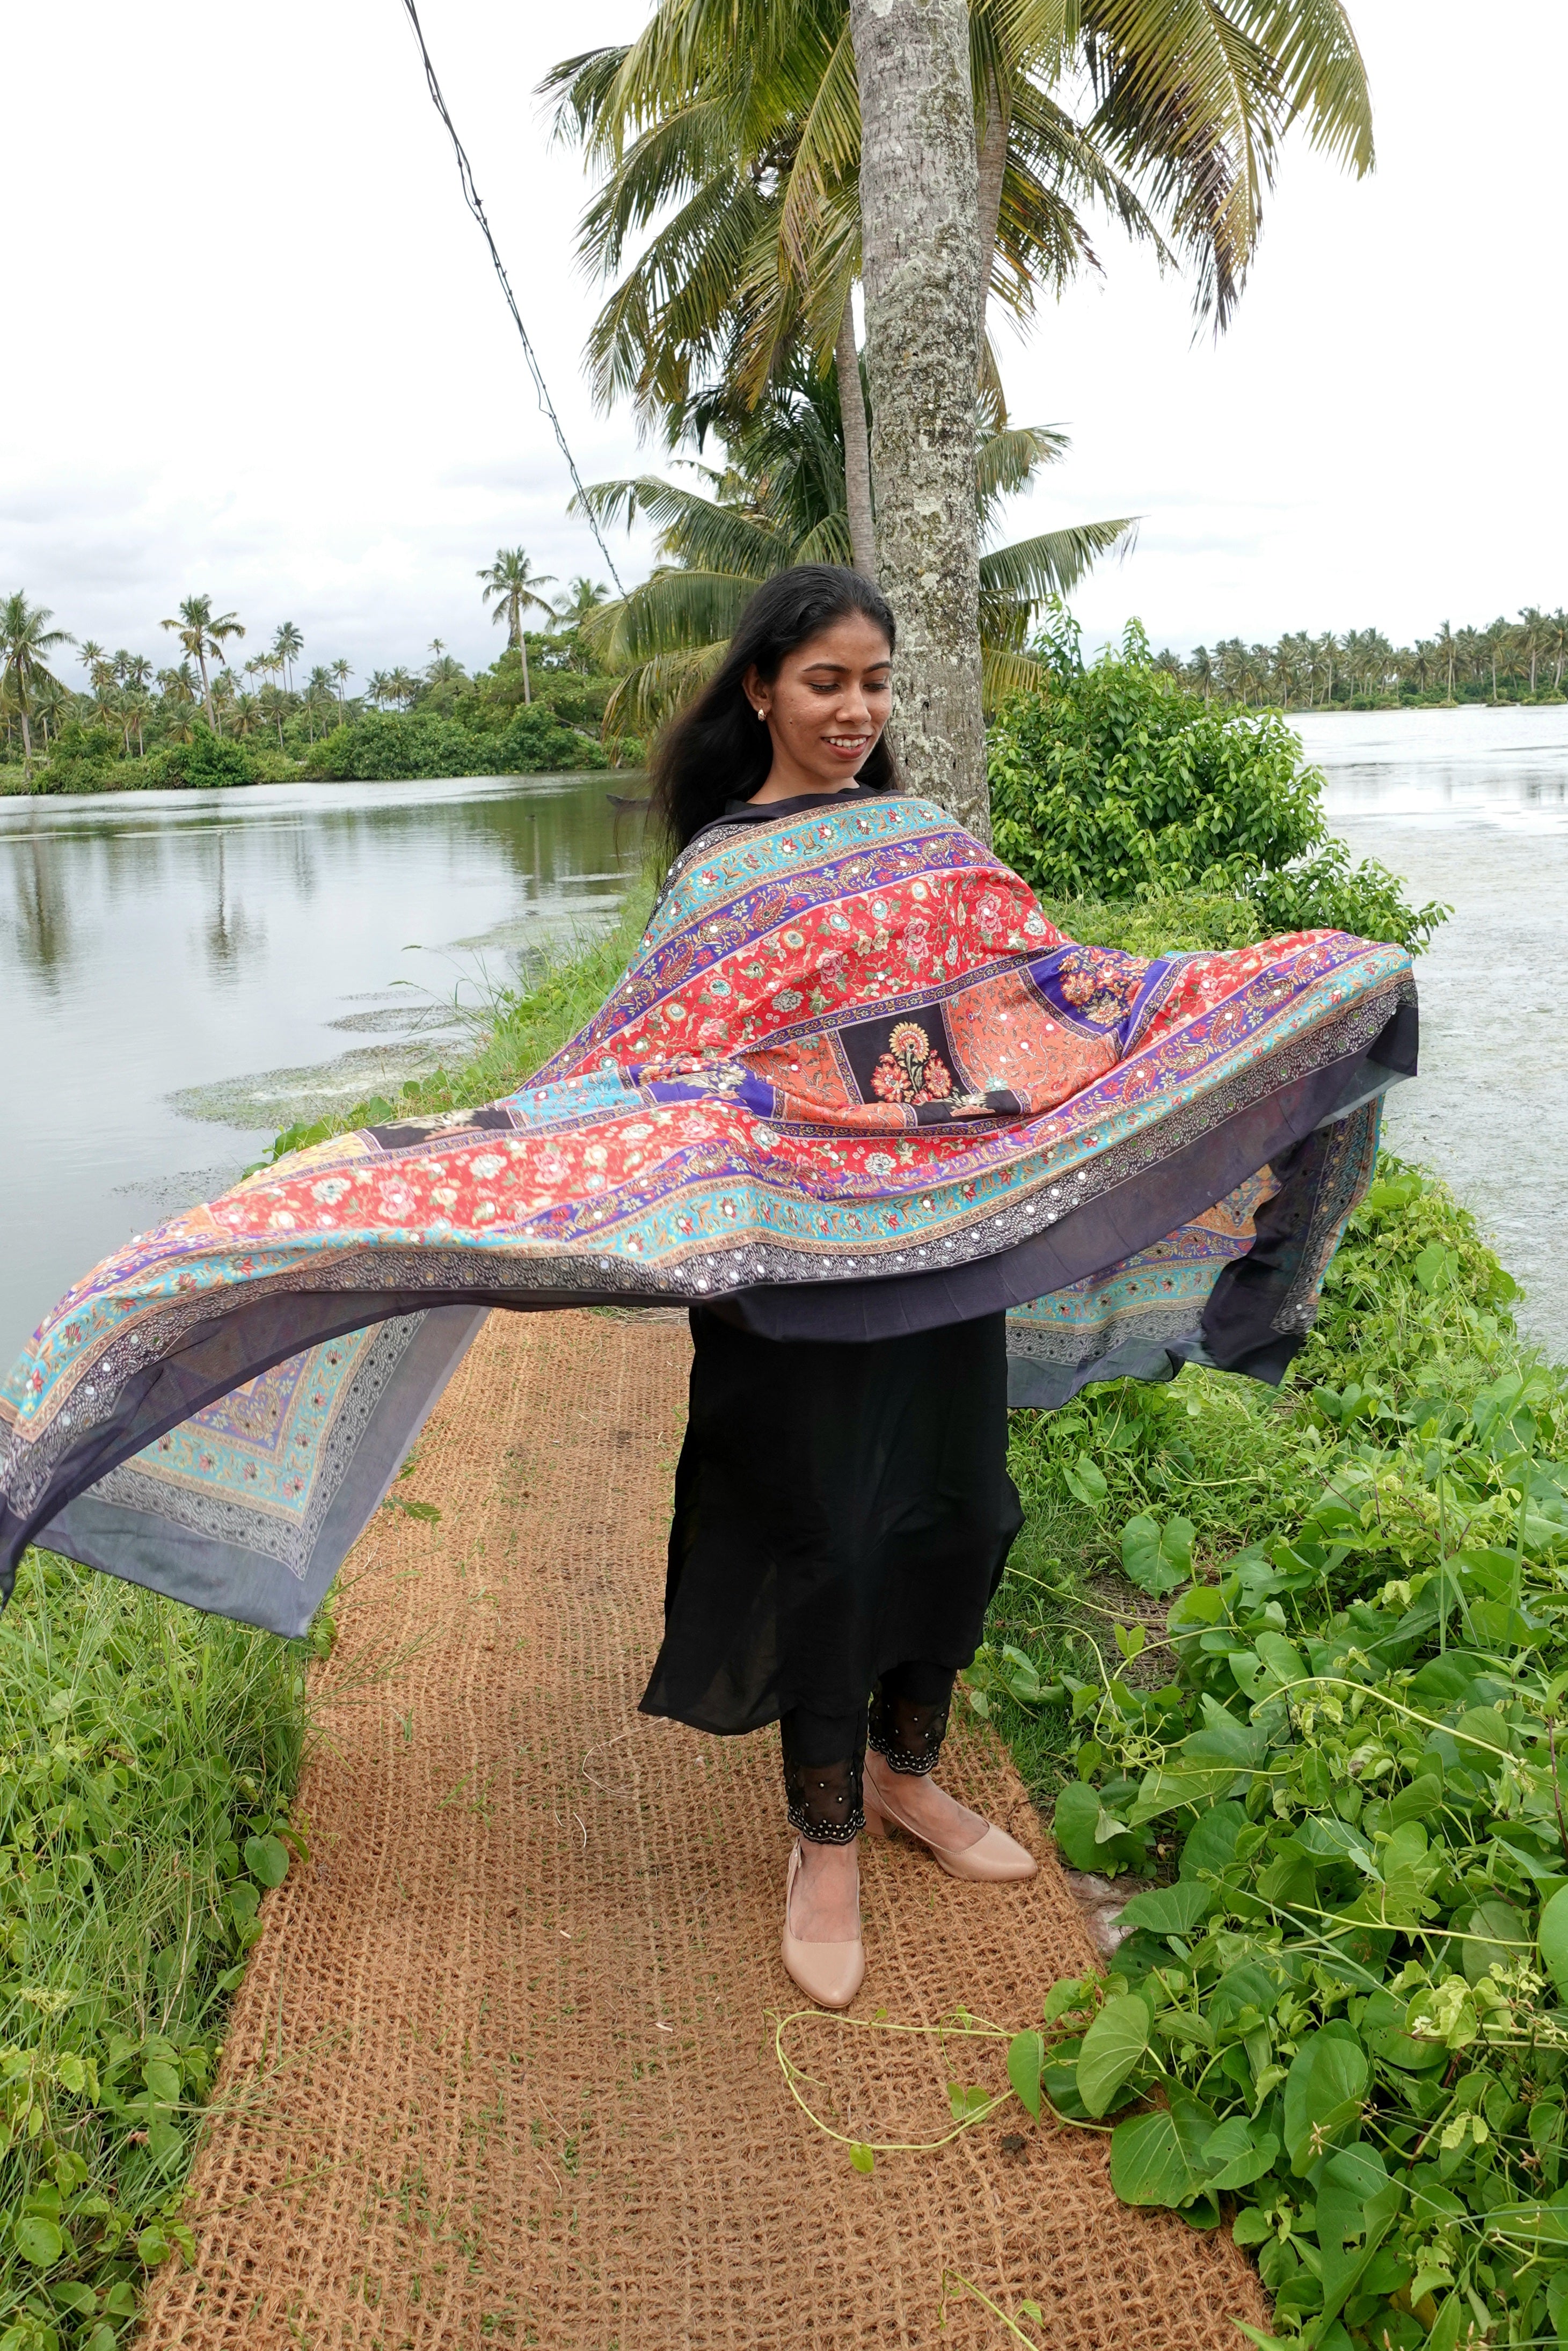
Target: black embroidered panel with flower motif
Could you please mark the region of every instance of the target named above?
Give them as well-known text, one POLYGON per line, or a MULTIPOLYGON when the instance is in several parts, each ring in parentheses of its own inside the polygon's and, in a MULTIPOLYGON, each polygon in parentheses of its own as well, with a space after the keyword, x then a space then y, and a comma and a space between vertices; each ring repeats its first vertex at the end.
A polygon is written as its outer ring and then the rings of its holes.
POLYGON ((958 1061, 940 1001, 934 999, 899 1014, 846 1026, 834 1032, 839 1056, 862 1102, 899 1104, 911 1110, 918 1124, 938 1123, 955 1116, 973 1116, 977 1110, 1015 1113, 1019 1107, 1014 1095, 998 1092, 976 1096, 958 1061))

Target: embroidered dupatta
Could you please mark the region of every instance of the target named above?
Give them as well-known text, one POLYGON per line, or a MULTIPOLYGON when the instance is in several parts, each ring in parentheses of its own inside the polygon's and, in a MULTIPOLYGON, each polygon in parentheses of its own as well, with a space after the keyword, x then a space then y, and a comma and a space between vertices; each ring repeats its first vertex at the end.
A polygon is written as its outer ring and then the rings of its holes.
POLYGON ((1371 1171, 1381 1092, 1415 1069, 1415 987, 1404 952, 1333 933, 1302 933, 1235 952, 1142 959, 1064 940, 1016 875, 932 804, 858 796, 773 821, 713 828, 677 861, 637 956, 601 1009, 523 1089, 486 1108, 362 1130, 295 1154, 216 1199, 138 1236, 66 1293, 0 1388, 0 1565, 6 1590, 30 1541, 206 1607, 287 1633, 300 1632, 488 1309, 709 1302, 763 1335, 862 1339, 1009 1310, 1013 1401, 1053 1405, 1092 1376, 1167 1374, 1185 1355, 1277 1379, 1310 1326, 1326 1262, 1371 1171))

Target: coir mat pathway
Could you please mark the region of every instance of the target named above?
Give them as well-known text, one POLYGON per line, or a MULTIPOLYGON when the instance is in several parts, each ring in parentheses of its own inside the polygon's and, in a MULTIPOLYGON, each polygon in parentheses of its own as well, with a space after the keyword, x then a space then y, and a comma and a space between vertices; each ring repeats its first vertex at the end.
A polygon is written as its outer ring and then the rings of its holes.
MULTIPOLYGON (((660 1629, 664 1528, 684 1410, 688 1338, 677 1319, 581 1313, 492 1316, 427 1429, 396 1498, 435 1505, 439 1521, 383 1508, 345 1571, 339 1644, 316 1688, 324 1737, 300 1789, 313 1856, 266 1900, 189 2201, 197 2260, 160 2273, 150 2297, 143 2351, 394 2351, 535 2344, 558 2351, 846 2351, 861 2346, 999 2346, 1016 2339, 973 2298, 940 2299, 955 2272, 1010 2312, 1028 2296, 1044 2314, 1026 2332, 1057 2351, 1236 2351, 1232 2314, 1266 2322, 1258 2283, 1226 2237, 1115 2202, 1101 2137, 1030 2127, 1016 2105, 934 2154, 883 2155, 867 2177, 800 2111, 775 2056, 773 2018, 801 2006, 777 1959, 787 1852, 774 1731, 722 1742, 635 1712, 660 1629)), ((1082 1922, 1053 1861, 1019 1889, 956 1885, 915 1847, 862 1845, 868 1982, 854 2014, 933 2026, 961 2006, 1010 2030, 1037 2022, 1047 1985, 1093 1962, 1082 1922)), ((789 2040, 817 2111, 855 2139, 926 2141, 950 2127, 947 2082, 1000 2085, 1003 2045, 806 2021, 789 2040)), ((1040 1828, 1011 1766, 976 1733, 951 1743, 947 1782, 1038 1849, 1040 1828)))

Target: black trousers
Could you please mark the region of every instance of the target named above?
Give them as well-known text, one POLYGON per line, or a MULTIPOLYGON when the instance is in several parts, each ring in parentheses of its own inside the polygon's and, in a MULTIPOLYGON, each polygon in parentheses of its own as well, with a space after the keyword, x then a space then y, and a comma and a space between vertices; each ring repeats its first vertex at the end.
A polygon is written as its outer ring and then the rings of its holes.
POLYGON ((791 1708, 780 1717, 782 1761, 789 1822, 806 1840, 830 1844, 849 1844, 863 1829, 862 1766, 867 1744, 896 1772, 922 1775, 935 1770, 946 1728, 956 1670, 919 1660, 884 1671, 867 1707, 852 1716, 824 1716, 803 1708, 791 1708))

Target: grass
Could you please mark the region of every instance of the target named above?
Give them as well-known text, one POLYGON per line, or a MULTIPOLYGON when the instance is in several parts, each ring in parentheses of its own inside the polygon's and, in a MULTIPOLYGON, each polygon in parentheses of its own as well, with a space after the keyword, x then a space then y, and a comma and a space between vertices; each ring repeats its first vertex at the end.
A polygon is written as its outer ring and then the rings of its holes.
POLYGON ((7 2351, 108 2350, 134 2322, 142 2276, 189 2239, 178 2215, 199 2118, 216 2068, 228 1999, 240 1978, 262 1889, 281 1880, 302 1842, 287 1816, 306 1735, 305 1665, 330 1642, 330 1615, 319 1619, 311 1641, 289 1643, 185 1608, 41 1552, 28 1552, 0 1629, 0 2344, 7 2351))

